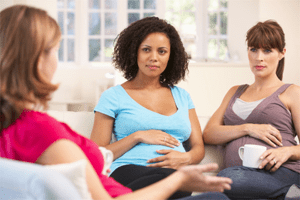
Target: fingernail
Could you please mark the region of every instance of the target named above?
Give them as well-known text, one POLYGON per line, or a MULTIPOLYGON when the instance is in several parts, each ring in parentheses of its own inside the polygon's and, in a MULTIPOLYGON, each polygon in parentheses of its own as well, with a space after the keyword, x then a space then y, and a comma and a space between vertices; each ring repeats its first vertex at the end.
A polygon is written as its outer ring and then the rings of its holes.
POLYGON ((260 157, 261 161, 263 158, 264 157, 260 157))
POLYGON ((259 166, 259 169, 262 169, 262 166, 259 166))

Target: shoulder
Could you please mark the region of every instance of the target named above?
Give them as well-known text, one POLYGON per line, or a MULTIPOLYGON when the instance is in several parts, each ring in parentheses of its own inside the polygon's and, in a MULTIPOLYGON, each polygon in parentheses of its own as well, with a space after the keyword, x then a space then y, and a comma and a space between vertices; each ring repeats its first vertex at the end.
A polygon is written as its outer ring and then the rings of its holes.
POLYGON ((186 90, 182 88, 177 86, 173 86, 172 88, 171 86, 171 91, 174 93, 176 93, 180 95, 189 95, 189 94, 186 90))
POLYGON ((226 95, 227 96, 228 96, 232 97, 237 91, 240 87, 245 86, 243 85, 237 85, 232 87, 228 90, 228 91, 226 95))
POLYGON ((111 87, 104 91, 101 95, 102 97, 102 95, 109 96, 113 95, 118 94, 118 92, 122 90, 122 86, 121 85, 117 85, 112 87, 111 87))
POLYGON ((299 96, 300 92, 300 86, 293 84, 292 84, 286 89, 286 93, 289 94, 298 94, 299 96))
POLYGON ((27 129, 36 130, 40 133, 41 131, 46 132, 56 130, 62 128, 64 128, 63 127, 62 123, 50 116, 46 113, 35 111, 31 111, 25 110, 21 115, 21 121, 26 124, 27 129))
POLYGON ((293 84, 289 86, 284 93, 285 93, 285 96, 290 99, 291 103, 292 102, 294 101, 299 102, 300 96, 300 86, 293 84))

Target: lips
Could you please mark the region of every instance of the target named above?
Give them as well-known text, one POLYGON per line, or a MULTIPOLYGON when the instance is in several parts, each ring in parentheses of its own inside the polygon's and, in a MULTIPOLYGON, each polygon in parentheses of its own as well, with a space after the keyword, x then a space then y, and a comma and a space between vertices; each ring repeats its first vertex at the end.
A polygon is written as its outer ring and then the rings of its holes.
POLYGON ((258 70, 261 70, 265 68, 265 66, 258 65, 254 67, 258 70))
POLYGON ((152 70, 159 68, 158 66, 154 65, 148 65, 148 68, 152 70))

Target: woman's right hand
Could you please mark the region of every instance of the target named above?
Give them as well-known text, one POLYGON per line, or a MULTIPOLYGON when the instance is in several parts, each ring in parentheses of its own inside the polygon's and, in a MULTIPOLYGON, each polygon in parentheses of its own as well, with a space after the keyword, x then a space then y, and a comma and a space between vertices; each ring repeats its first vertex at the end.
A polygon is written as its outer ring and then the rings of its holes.
POLYGON ((246 126, 246 130, 249 136, 259 139, 265 142, 271 146, 276 147, 277 145, 279 146, 283 146, 282 143, 282 137, 279 131, 271 125, 269 124, 245 124, 246 126))
POLYGON ((169 134, 160 130, 149 130, 145 131, 139 131, 135 132, 139 139, 138 140, 139 142, 148 144, 161 145, 167 146, 173 148, 180 145, 180 142, 169 134))
POLYGON ((218 169, 218 165, 214 163, 210 163, 212 164, 200 165, 191 165, 182 167, 178 169, 178 173, 182 173, 183 177, 183 183, 181 189, 185 191, 191 191, 204 192, 213 191, 218 192, 222 192, 225 190, 230 190, 231 188, 232 181, 230 178, 205 175, 202 173, 206 172, 210 172, 214 171, 218 169))

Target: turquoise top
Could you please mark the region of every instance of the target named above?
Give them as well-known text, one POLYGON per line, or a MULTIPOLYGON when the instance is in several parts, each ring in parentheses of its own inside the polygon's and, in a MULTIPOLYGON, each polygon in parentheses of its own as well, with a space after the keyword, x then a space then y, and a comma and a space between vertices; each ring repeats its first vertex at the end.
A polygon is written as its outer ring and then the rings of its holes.
POLYGON ((157 130, 161 130, 168 133, 180 142, 180 146, 173 148, 161 145, 152 145, 143 143, 139 143, 113 162, 111 166, 111 173, 118 167, 129 164, 133 164, 145 166, 148 165, 147 160, 160 156, 162 155, 155 152, 156 150, 167 149, 173 149, 182 152, 186 152, 182 145, 182 142, 186 141, 190 136, 191 132, 191 126, 189 118, 189 109, 193 109, 194 105, 188 92, 181 88, 175 86, 170 88, 177 107, 177 112, 170 116, 163 115, 152 111, 142 106, 130 97, 121 85, 118 85, 103 92, 98 103, 93 111, 102 113, 115 119, 114 124, 113 133, 118 141, 137 131, 154 129, 157 130))

